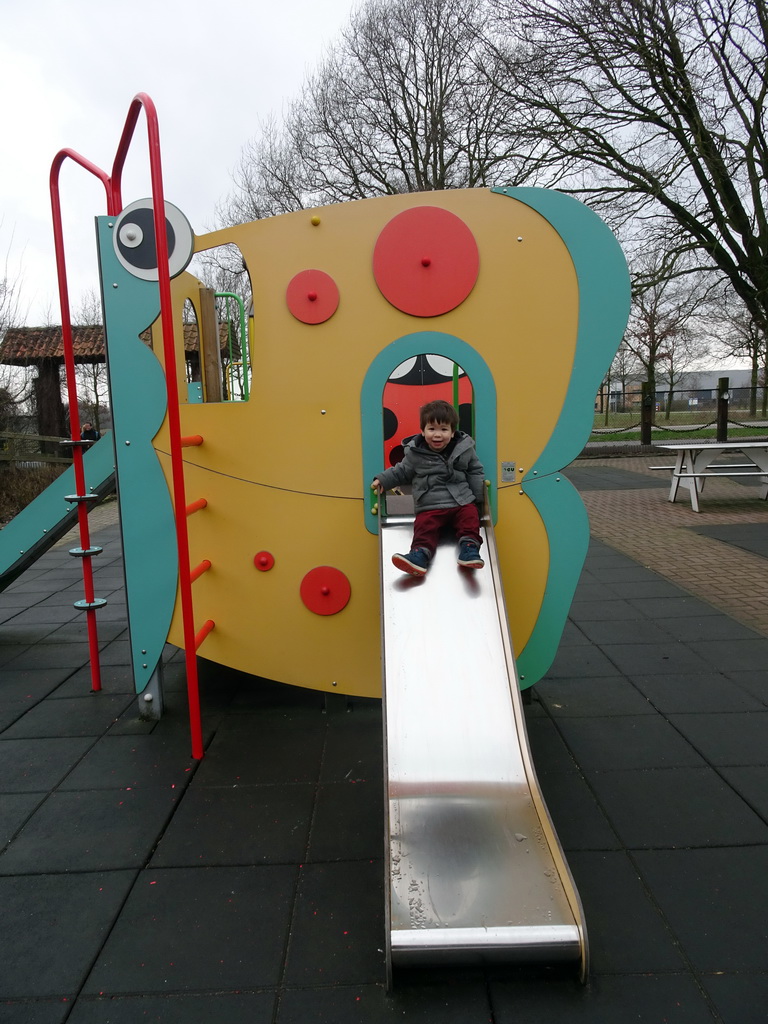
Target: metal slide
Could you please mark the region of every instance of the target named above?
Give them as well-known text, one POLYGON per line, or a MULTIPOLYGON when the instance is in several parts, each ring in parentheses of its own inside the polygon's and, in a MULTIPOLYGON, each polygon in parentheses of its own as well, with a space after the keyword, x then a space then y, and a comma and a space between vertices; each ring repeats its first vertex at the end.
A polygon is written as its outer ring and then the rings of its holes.
POLYGON ((493 962, 577 962, 583 981, 588 969, 587 939, 580 900, 540 791, 530 756, 521 697, 509 633, 492 524, 486 519, 483 527, 485 568, 473 572, 457 568, 454 542, 440 546, 426 578, 413 579, 391 565, 392 553, 409 551, 413 516, 388 516, 380 529, 388 854, 387 967, 402 965, 493 962))
MULTIPOLYGON (((71 466, 63 473, 0 531, 0 591, 4 590, 47 550, 78 523, 77 505, 66 501, 66 496, 76 493, 74 471, 71 466)), ((84 454, 84 466, 89 492, 101 500, 115 490, 115 461, 111 434, 106 434, 84 454)))

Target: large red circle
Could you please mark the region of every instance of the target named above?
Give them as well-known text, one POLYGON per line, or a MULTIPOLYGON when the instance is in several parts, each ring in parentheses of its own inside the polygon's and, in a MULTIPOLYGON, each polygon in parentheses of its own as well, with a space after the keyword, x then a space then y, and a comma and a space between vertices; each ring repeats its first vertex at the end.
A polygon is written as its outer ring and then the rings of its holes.
POLYGON ((317 324, 328 320, 335 312, 339 303, 339 290, 333 278, 325 272, 314 269, 308 269, 295 275, 289 283, 286 292, 286 300, 289 310, 296 319, 308 324, 317 324))
POLYGON ((399 310, 414 316, 427 317, 438 316, 455 308, 471 293, 477 279, 479 267, 478 247, 470 229, 457 215, 439 207, 423 206, 404 211, 392 219, 380 233, 375 246, 373 258, 373 271, 376 282, 384 297, 399 310))
POLYGON ((329 566, 319 566, 308 572, 304 577, 300 586, 300 593, 302 601, 309 610, 320 615, 329 615, 336 614, 344 608, 350 599, 351 591, 351 586, 348 579, 342 571, 329 566))

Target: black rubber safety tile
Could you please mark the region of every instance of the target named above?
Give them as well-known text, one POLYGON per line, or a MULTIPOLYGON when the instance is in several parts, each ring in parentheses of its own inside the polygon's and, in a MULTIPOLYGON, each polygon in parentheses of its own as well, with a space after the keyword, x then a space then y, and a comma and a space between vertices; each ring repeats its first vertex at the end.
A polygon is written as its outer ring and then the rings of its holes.
POLYGON ((633 596, 627 599, 635 610, 639 611, 649 618, 659 620, 663 623, 672 618, 682 617, 721 616, 722 612, 715 607, 694 597, 684 595, 676 588, 676 594, 664 597, 648 597, 639 595, 633 596))
POLYGON ((153 867, 216 865, 298 863, 305 858, 314 797, 314 787, 310 784, 262 786, 239 786, 235 788, 204 788, 195 784, 186 793, 159 845, 151 863, 153 867))
MULTIPOLYGON (((59 626, 45 636, 40 642, 48 644, 57 643, 88 642, 88 628, 84 618, 80 617, 78 619, 59 626)), ((127 637, 127 627, 116 622, 106 622, 97 624, 97 636, 99 647, 102 648, 119 637, 127 637)))
POLYGON ((762 521, 758 523, 746 523, 711 525, 691 528, 695 533, 713 538, 763 557, 768 559, 768 534, 762 521))
MULTIPOLYGON (((109 694, 124 693, 135 694, 132 671, 129 666, 101 665, 100 672, 101 692, 109 694)), ((73 672, 69 675, 65 682, 60 685, 55 694, 56 699, 67 697, 78 697, 86 695, 92 692, 92 675, 90 663, 73 672)))
POLYGON ((667 628, 679 641, 689 644, 697 644, 702 641, 736 641, 757 639, 761 636, 753 629, 725 615, 703 615, 701 616, 680 616, 667 624, 667 628))
POLYGON ((5 668, 0 677, 0 702, 19 699, 29 702, 36 702, 54 692, 72 673, 72 668, 53 668, 41 670, 15 670, 11 668, 5 668))
POLYGON ((17 700, 15 701, 0 701, 0 732, 7 729, 27 713, 31 703, 30 701, 17 700))
POLYGON ((59 792, 51 794, 31 818, 0 859, 0 875, 47 874, 76 870, 97 871, 140 867, 146 862, 174 808, 180 794, 170 790, 144 789, 140 791, 101 790, 90 792, 59 792))
POLYGON ((15 656, 12 662, 6 662, 12 669, 40 669, 68 667, 74 669, 80 667, 89 660, 89 651, 87 643, 76 643, 56 645, 37 643, 15 656))
POLYGON ((756 844, 768 844, 768 826, 728 784, 710 767, 698 768, 678 768, 596 773, 591 776, 591 782, 605 812, 628 849, 653 848, 682 848, 756 844))
MULTIPOLYGON (((250 712, 259 711, 265 708, 304 708, 311 710, 323 711, 324 703, 324 695, 318 691, 309 690, 256 676, 247 676, 242 673, 238 673, 239 678, 237 688, 233 697, 231 708, 233 712, 250 712)), ((205 679, 222 667, 204 663, 201 669, 201 679, 205 679)))
POLYGON ((768 903, 768 846, 671 851, 637 851, 634 856, 643 877, 687 955, 698 971, 713 972, 765 971, 766 907, 768 903))
POLYGON ((546 678, 575 678, 603 676, 616 676, 616 665, 598 648, 592 645, 582 647, 578 646, 565 647, 559 650, 552 665, 546 673, 546 678))
POLYGON ((560 842, 564 850, 613 850, 621 848, 617 835, 596 800, 586 781, 577 773, 560 773, 552 774, 537 772, 538 780, 560 842))
POLYGON ((492 1018, 486 986, 479 982, 469 985, 420 985, 396 984, 389 995, 382 985, 335 986, 328 988, 286 989, 281 998, 277 1024, 393 1024, 402 1021, 413 1024, 486 1024, 492 1018))
POLYGON ((569 619, 566 623, 560 641, 559 646, 582 646, 590 642, 583 629, 574 622, 569 619))
POLYGON ((670 721, 711 764, 719 766, 730 765, 768 765, 768 710, 754 712, 736 712, 729 714, 678 714, 670 716, 670 721))
POLYGON ((338 985, 374 983, 381 984, 385 981, 384 930, 384 860, 302 865, 284 979, 286 987, 332 984, 338 985))
POLYGON ((684 961, 675 943, 675 939, 649 897, 630 859, 623 851, 613 852, 570 851, 568 860, 583 906, 590 949, 591 967, 594 974, 640 974, 683 970, 684 961))
POLYGON ((616 581, 605 586, 614 596, 634 602, 651 599, 655 601, 677 599, 681 593, 679 587, 675 584, 655 575, 653 579, 645 580, 616 581))
POLYGON ((748 766, 746 767, 725 767, 720 769, 720 773, 741 797, 764 819, 768 821, 768 766, 748 766))
POLYGON ((529 746, 537 772, 561 773, 573 772, 577 771, 577 764, 559 732, 557 727, 551 720, 543 718, 535 718, 527 721, 527 731, 529 746))
POLYGON ((92 872, 0 878, 0 904, 3 908, 3 927, 5 935, 14 939, 4 943, 3 955, 0 959, 0 991, 5 999, 65 997, 69 999, 77 992, 112 925, 136 876, 134 871, 92 872))
POLYGON ((730 974, 702 975, 701 981, 725 1024, 764 1024, 768 1019, 768 973, 763 972, 759 974, 730 974))
MULTIPOLYGON (((606 599, 606 588, 605 584, 599 582, 590 576, 582 576, 577 586, 574 597, 574 603, 587 602, 585 603, 599 602, 606 599)), ((637 615, 636 610, 633 614, 637 615)))
POLYGON ((661 625, 636 613, 634 618, 582 622, 581 628, 590 642, 606 647, 606 653, 611 654, 611 646, 619 644, 670 644, 670 633, 661 625))
POLYGON ((278 985, 296 877, 295 866, 175 868, 143 870, 82 991, 88 995, 101 995, 169 992, 254 990, 278 985))
POLYGON ((311 862, 324 861, 356 860, 366 858, 379 859, 383 854, 385 824, 383 790, 381 779, 370 782, 358 782, 352 781, 320 785, 318 789, 307 860, 311 862))
POLYGON ((153 787, 182 790, 188 783, 198 763, 190 756, 187 737, 165 738, 154 736, 115 736, 111 732, 97 742, 61 784, 61 790, 134 789, 153 787))
POLYGON ((100 664, 104 666, 129 666, 131 663, 131 656, 130 645, 127 639, 116 639, 100 649, 99 656, 100 664))
POLYGON ((708 640, 697 643, 696 649, 712 666, 724 672, 747 671, 764 668, 768 662, 768 637, 758 637, 752 639, 730 640, 708 640))
POLYGON ((62 1024, 67 1019, 71 1009, 71 1003, 66 999, 44 1001, 36 1000, 1 1000, 0 1005, 0 1023, 5 1024, 62 1024))
POLYGON ((88 694, 82 697, 73 698, 51 699, 36 705, 21 719, 3 733, 3 739, 54 737, 98 736, 105 732, 121 715, 132 699, 125 694, 109 694, 102 692, 88 694))
POLYGON ((642 975, 610 976, 593 975, 587 986, 545 980, 533 986, 499 982, 491 983, 491 995, 495 1024, 541 1024, 545 1019, 548 1024, 616 1024, 627 1021, 640 1021, 646 1024, 712 1024, 712 1016, 705 999, 691 974, 660 974, 646 973, 642 975))
POLYGON ((209 786, 222 785, 250 785, 287 782, 315 782, 319 776, 327 720, 320 712, 303 710, 290 716, 277 713, 231 716, 223 721, 200 766, 198 784, 209 786))
POLYGON ((727 670, 723 674, 738 685, 741 689, 751 694, 764 705, 768 707, 768 672, 764 668, 745 671, 733 671, 727 670))
POLYGON ((766 706, 720 672, 713 671, 701 673, 678 673, 666 675, 650 675, 630 673, 627 678, 646 696, 653 709, 665 714, 696 712, 707 713, 728 713, 736 711, 759 711, 766 706))
POLYGON ((668 637, 663 643, 604 643, 602 648, 618 670, 626 674, 661 675, 711 671, 711 667, 704 657, 689 647, 679 642, 672 637, 668 637))
POLYGON ((564 472, 567 477, 579 491, 612 490, 662 489, 669 486, 669 480, 663 473, 656 477, 616 467, 580 465, 570 466, 564 472))
POLYGON ((82 616, 82 612, 75 608, 72 602, 68 600, 65 604, 40 603, 18 613, 2 632, 5 634, 12 630, 6 639, 23 636, 22 631, 29 631, 36 630, 44 635, 65 624, 78 619, 82 616))
POLYGON ((109 998, 80 997, 66 1024, 151 1024, 272 1024, 275 999, 274 992, 218 992, 214 994, 187 994, 130 996, 117 996, 109 998))
POLYGON ((26 820, 45 797, 44 793, 4 793, 0 802, 0 845, 5 845, 26 820))
POLYGON ((10 642, 4 643, 0 642, 0 668, 11 663, 21 656, 30 649, 30 645, 26 643, 19 644, 10 642))
POLYGON ((566 679, 545 679, 536 684, 536 691, 540 700, 554 717, 585 717, 623 715, 654 714, 655 710, 646 698, 622 675, 592 678, 566 679))
POLYGON ((580 625, 587 622, 602 622, 606 621, 617 622, 624 620, 636 622, 645 617, 630 602, 617 599, 606 598, 604 586, 595 585, 595 593, 592 599, 587 598, 578 588, 571 606, 569 616, 572 620, 580 625))
POLYGON ((83 756, 94 741, 90 738, 51 738, 7 740, 3 737, 0 741, 0 792, 6 793, 23 792, 46 792, 54 788, 83 756))
POLYGON ((647 715, 633 715, 596 718, 559 718, 558 725, 576 761, 582 769, 588 772, 645 768, 703 766, 705 760, 677 731, 671 724, 659 716, 647 715))
POLYGON ((329 714, 326 740, 320 777, 321 782, 349 781, 380 781, 383 777, 383 729, 381 701, 372 701, 369 706, 355 706, 348 712, 338 715, 329 714))

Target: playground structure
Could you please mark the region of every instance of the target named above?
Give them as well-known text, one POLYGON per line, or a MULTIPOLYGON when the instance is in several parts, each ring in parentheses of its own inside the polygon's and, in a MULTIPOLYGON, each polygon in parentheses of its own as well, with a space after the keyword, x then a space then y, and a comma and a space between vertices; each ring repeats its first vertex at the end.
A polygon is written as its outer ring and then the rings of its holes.
MULTIPOLYGON (((289 684, 335 693, 386 698, 389 770, 389 958, 394 964, 466 958, 575 959, 587 970, 586 936, 578 899, 530 763, 519 691, 539 680, 554 658, 590 536, 583 503, 561 471, 579 452, 591 430, 594 394, 619 343, 628 312, 628 275, 619 247, 602 221, 575 199, 540 189, 480 189, 388 197, 293 213, 196 237, 183 215, 164 199, 156 116, 149 98, 140 93, 131 106, 111 177, 69 150, 58 155, 51 175, 65 344, 69 317, 57 190, 58 169, 68 156, 103 180, 109 212, 96 220, 114 433, 88 455, 100 475, 116 470, 135 689, 145 713, 160 714, 162 651, 167 640, 186 650, 193 755, 203 756, 195 657, 289 684), (387 516, 369 486, 385 459, 384 397, 398 367, 422 356, 438 356, 460 368, 478 450, 489 480, 485 531, 490 570, 472 585, 438 552, 443 569, 422 582, 458 620, 447 635, 425 633, 416 657, 398 663, 395 651, 414 651, 403 609, 429 607, 384 568, 392 539, 411 527, 408 517, 387 516), (201 282, 186 270, 192 254, 236 244, 249 273, 253 298, 247 401, 211 401, 184 388, 184 353, 177 345, 185 302, 193 305, 207 345, 201 282), (120 173, 141 108, 148 118, 153 197, 121 209, 120 173), (516 875, 524 849, 529 871, 543 879, 541 900, 521 910, 515 894, 500 901, 495 885, 506 863, 516 875), (449 695, 423 689, 428 666, 439 645, 457 651, 449 695), (474 641, 460 629, 463 615, 491 637, 485 663, 466 657, 474 641), (463 737, 440 728, 458 705, 475 726, 463 737), (461 743, 480 766, 454 780, 451 766, 461 743), (542 410, 528 384, 544 372, 554 401, 542 410), (480 837, 467 869, 455 868, 470 825, 480 837), (474 855, 478 848, 501 850, 487 883, 474 855), (481 756, 491 721, 502 720, 495 739, 501 762, 481 756), (402 709, 415 706, 430 729, 405 728, 402 709), (429 878, 444 880, 445 899, 428 890, 429 878), (405 848, 410 851, 410 882, 403 888, 405 848), (152 326, 151 348, 139 339, 152 326), (103 453, 114 444, 112 466, 103 453)), ((78 508, 85 591, 93 663, 98 664, 95 616, 101 601, 93 594, 87 512, 100 480, 86 482, 74 391, 70 389, 75 489, 64 501, 78 508)), ((59 494, 55 513, 43 498, 34 526, 62 513, 59 494)))

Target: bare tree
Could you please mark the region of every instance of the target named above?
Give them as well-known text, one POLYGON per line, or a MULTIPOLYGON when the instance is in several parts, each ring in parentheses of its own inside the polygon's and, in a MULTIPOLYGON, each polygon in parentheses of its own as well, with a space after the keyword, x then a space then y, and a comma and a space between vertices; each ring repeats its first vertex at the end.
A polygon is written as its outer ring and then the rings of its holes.
POLYGON ((761 414, 765 418, 768 407, 768 345, 766 335, 728 286, 724 284, 711 299, 707 314, 710 329, 717 339, 716 346, 721 354, 749 359, 750 368, 750 416, 756 416, 758 389, 762 384, 762 403, 761 414))
POLYGON ((220 219, 231 222, 323 204, 391 194, 522 182, 532 168, 519 148, 525 140, 513 133, 515 98, 500 92, 482 66, 483 25, 487 16, 486 0, 367 0, 352 16, 346 29, 317 70, 308 76, 301 93, 281 123, 269 121, 243 151, 235 179, 236 190, 219 209, 220 219))
POLYGON ((571 187, 600 204, 610 204, 610 216, 662 217, 667 225, 669 265, 696 252, 699 266, 717 268, 763 331, 768 323, 768 223, 765 210, 768 149, 766 122, 768 8, 763 0, 489 0, 495 14, 488 66, 494 85, 529 108, 544 147, 571 168, 584 168, 580 176, 572 172, 571 187))
MULTIPOLYGON (((106 361, 106 355, 103 350, 99 359, 94 352, 91 360, 76 362, 75 372, 78 389, 78 404, 81 420, 92 422, 100 433, 105 428, 108 411, 109 394, 106 361)), ((100 298, 94 289, 89 289, 83 295, 73 318, 73 325, 93 327, 102 326, 102 307, 100 298)))
MULTIPOLYGON (((16 429, 18 419, 22 414, 26 403, 30 397, 31 385, 29 376, 23 368, 0 364, 0 430, 16 429)), ((22 278, 20 273, 15 273, 11 264, 11 256, 13 241, 12 235, 8 242, 0 271, 0 346, 8 329, 20 325, 24 317, 22 306, 22 278)), ((4 223, 0 221, 0 231, 4 223)))

